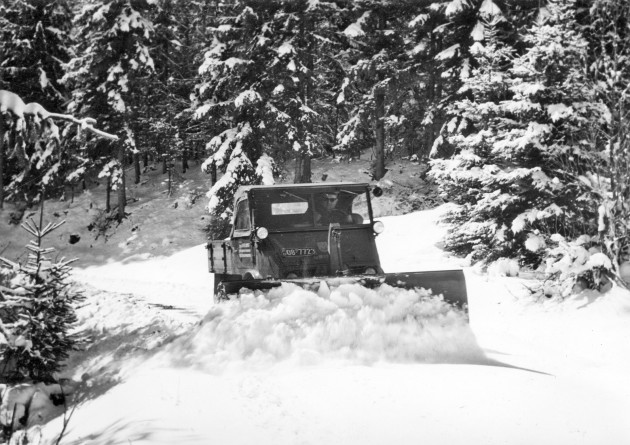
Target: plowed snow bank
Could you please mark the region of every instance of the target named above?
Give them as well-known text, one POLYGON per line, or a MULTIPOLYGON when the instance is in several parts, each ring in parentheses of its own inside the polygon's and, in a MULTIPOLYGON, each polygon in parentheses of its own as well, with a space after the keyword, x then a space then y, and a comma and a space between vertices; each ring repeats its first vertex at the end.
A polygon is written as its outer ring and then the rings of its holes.
POLYGON ((355 284, 343 285, 330 291, 325 285, 317 293, 289 284, 266 292, 242 290, 239 301, 230 301, 212 308, 197 331, 192 336, 172 346, 178 353, 168 355, 180 357, 186 365, 196 366, 210 372, 220 372, 229 367, 255 368, 283 361, 305 365, 320 363, 323 358, 345 360, 357 363, 373 363, 378 361, 439 363, 476 363, 484 357, 467 323, 465 314, 442 301, 423 292, 404 290, 384 285, 374 291, 355 284))

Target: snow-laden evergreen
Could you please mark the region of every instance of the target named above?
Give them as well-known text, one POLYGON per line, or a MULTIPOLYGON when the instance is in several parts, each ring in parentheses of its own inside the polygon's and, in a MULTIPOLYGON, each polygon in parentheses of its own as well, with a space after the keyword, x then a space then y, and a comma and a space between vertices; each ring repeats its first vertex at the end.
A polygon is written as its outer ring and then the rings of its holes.
POLYGON ((606 162, 600 165, 600 170, 609 180, 604 182, 598 181, 589 181, 588 185, 600 196, 598 227, 605 251, 613 261, 613 266, 626 282, 630 284, 630 276, 627 272, 630 258, 630 184, 628 180, 630 173, 630 92, 628 88, 630 81, 630 37, 627 32, 630 15, 630 4, 622 0, 601 0, 594 3, 590 11, 591 20, 587 35, 591 44, 591 55, 589 73, 592 78, 592 86, 598 99, 607 110, 606 119, 594 123, 594 137, 599 137, 604 145, 606 162))
POLYGON ((65 85, 73 91, 72 101, 69 107, 71 111, 89 115, 97 115, 102 119, 107 128, 121 136, 119 142, 109 149, 105 161, 117 157, 118 163, 116 169, 108 170, 110 179, 119 177, 120 181, 112 181, 113 188, 118 190, 118 216, 123 218, 126 199, 124 176, 119 171, 124 168, 126 153, 137 152, 133 122, 143 91, 139 88, 141 79, 153 73, 155 69, 149 46, 154 30, 149 12, 154 2, 144 1, 118 0, 112 1, 87 0, 74 20, 77 34, 77 45, 75 49, 75 56, 66 66, 66 73, 63 79, 65 85))
POLYGON ((203 165, 204 170, 218 169, 224 172, 222 179, 215 183, 209 192, 211 213, 224 214, 238 185, 272 181, 274 168, 271 160, 283 161, 296 158, 295 182, 311 182, 310 157, 323 143, 315 136, 321 133, 324 121, 330 118, 326 101, 332 101, 333 97, 323 90, 331 60, 325 51, 334 46, 334 28, 327 15, 339 13, 334 2, 276 1, 249 5, 239 2, 234 5, 235 14, 215 24, 212 43, 206 51, 199 72, 202 81, 197 85, 194 101, 195 117, 199 120, 212 122, 210 134, 211 138, 207 145, 210 155, 203 165))
MULTIPOLYGON (((42 2, 31 0, 13 2, 3 2, 0 11, 0 88, 16 94, 23 102, 32 104, 25 121, 20 116, 24 114, 9 105, 2 108, 9 113, 0 118, 12 136, 7 141, 7 150, 0 149, 0 209, 3 203, 5 186, 11 199, 29 202, 34 201, 44 185, 49 189, 62 187, 70 169, 68 163, 73 154, 58 149, 60 130, 50 121, 42 122, 41 113, 34 109, 37 105, 52 112, 61 112, 66 92, 59 82, 63 74, 63 65, 71 56, 71 10, 69 1, 42 2)), ((6 135, 5 131, 0 127, 0 133, 6 135)))
MULTIPOLYGON (((443 128, 443 143, 452 145, 457 153, 452 159, 434 161, 432 174, 440 184, 443 193, 459 205, 446 218, 453 226, 446 239, 448 249, 470 256, 472 260, 490 262, 504 256, 517 257, 523 263, 537 267, 546 256, 559 259, 573 258, 582 267, 590 254, 600 251, 589 237, 597 234, 597 197, 582 182, 602 180, 597 175, 597 165, 603 161, 591 136, 593 123, 605 118, 605 110, 597 104, 585 74, 586 42, 577 30, 574 4, 553 1, 525 37, 526 49, 521 56, 502 43, 494 21, 486 25, 484 41, 476 43, 472 48, 477 64, 459 92, 462 98, 450 107, 450 119, 443 128), (580 239, 585 255, 571 258, 572 252, 555 249, 563 241, 580 239)), ((553 267, 554 260, 550 259, 548 272, 562 272, 553 267)))
POLYGON ((52 254, 55 249, 44 247, 44 238, 62 225, 65 221, 43 225, 43 208, 39 223, 35 223, 32 219, 25 222, 22 227, 31 234, 33 239, 26 247, 28 254, 26 263, 22 264, 0 257, 0 293, 1 298, 0 341, 1 361, 3 365, 0 376, 3 381, 21 381, 28 380, 52 382, 72 349, 76 348, 78 336, 70 331, 77 320, 75 313, 76 306, 83 298, 82 294, 72 287, 69 277, 71 270, 69 261, 63 258, 53 261, 52 254))

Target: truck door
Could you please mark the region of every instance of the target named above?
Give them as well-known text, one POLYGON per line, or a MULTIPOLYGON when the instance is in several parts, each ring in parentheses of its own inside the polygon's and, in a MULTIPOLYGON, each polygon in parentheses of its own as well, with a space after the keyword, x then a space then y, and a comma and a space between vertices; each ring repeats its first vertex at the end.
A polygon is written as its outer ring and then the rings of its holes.
POLYGON ((235 272, 243 275, 245 272, 254 268, 254 256, 255 254, 251 236, 251 215, 248 200, 243 198, 237 202, 235 208, 234 230, 232 238, 232 251, 234 262, 235 272))

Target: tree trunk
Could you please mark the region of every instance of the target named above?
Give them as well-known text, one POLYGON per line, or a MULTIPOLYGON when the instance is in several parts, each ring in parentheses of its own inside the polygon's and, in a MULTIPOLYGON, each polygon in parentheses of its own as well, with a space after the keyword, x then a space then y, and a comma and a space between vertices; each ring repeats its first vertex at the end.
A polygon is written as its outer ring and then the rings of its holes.
POLYGON ((169 158, 168 165, 168 196, 170 197, 172 193, 172 175, 173 163, 169 158))
MULTIPOLYGON (((302 115, 298 127, 299 140, 302 146, 296 157, 294 177, 294 183, 311 183, 311 159, 312 153, 311 149, 313 128, 311 115, 302 115)), ((313 22, 307 19, 302 11, 300 15, 300 25, 299 44, 306 57, 306 71, 302 70, 299 75, 300 79, 300 98, 304 106, 309 106, 309 102, 312 95, 313 84, 312 80, 313 74, 313 65, 312 46, 309 37, 312 33, 313 29, 313 22)))
POLYGON ((149 157, 148 155, 148 151, 144 151, 142 156, 143 160, 143 168, 147 168, 148 166, 149 157))
POLYGON ((301 150, 296 156, 295 170, 294 183, 311 183, 311 156, 306 152, 301 150))
POLYGON ((141 171, 140 166, 140 154, 139 152, 135 152, 134 154, 133 152, 134 175, 134 184, 139 184, 140 182, 141 171))
POLYGON ((211 169, 211 177, 212 185, 214 185, 217 181, 217 169, 216 164, 212 164, 211 169))
POLYGON ((166 174, 168 171, 167 160, 165 154, 162 158, 162 174, 166 174))
MULTIPOLYGON (((375 180, 380 180, 385 174, 385 133, 384 128, 385 106, 385 90, 378 83, 374 90, 375 108, 375 158, 373 162, 373 171, 375 180)), ((385 13, 383 9, 379 9, 377 13, 378 19, 378 29, 383 32, 386 28, 387 22, 385 13)), ((377 79, 379 83, 383 80, 383 73, 379 71, 377 79)))
POLYGON ((0 209, 4 208, 3 207, 4 201, 4 153, 5 151, 4 146, 4 142, 5 128, 1 118, 0 119, 0 209))
POLYGON ((119 152, 118 154, 119 166, 121 170, 121 176, 117 187, 118 209, 118 219, 121 220, 125 218, 126 194, 125 167, 125 142, 119 142, 119 152))
POLYGON ((182 173, 186 173, 189 167, 188 166, 188 150, 187 148, 183 148, 182 153, 182 173))
POLYGON ((106 189, 106 203, 105 210, 108 214, 111 210, 111 176, 107 176, 106 189))
POLYGON ((374 166, 374 180, 380 180, 385 174, 385 152, 384 148, 385 139, 384 122, 385 108, 384 104, 385 100, 385 94, 384 90, 380 88, 376 88, 374 93, 375 99, 375 138, 376 138, 374 166))

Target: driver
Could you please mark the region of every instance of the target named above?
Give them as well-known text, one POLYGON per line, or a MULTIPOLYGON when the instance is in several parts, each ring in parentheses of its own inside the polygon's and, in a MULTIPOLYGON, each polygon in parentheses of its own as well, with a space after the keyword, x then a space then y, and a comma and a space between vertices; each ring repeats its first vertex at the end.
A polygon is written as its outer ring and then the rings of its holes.
POLYGON ((318 225, 327 225, 331 223, 341 223, 343 224, 352 222, 351 216, 338 207, 339 201, 339 193, 336 192, 332 193, 322 193, 316 197, 315 223, 318 225))

